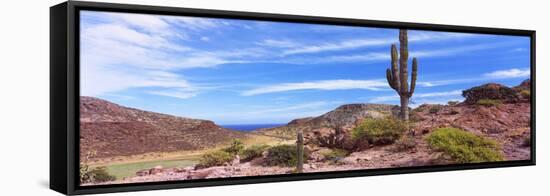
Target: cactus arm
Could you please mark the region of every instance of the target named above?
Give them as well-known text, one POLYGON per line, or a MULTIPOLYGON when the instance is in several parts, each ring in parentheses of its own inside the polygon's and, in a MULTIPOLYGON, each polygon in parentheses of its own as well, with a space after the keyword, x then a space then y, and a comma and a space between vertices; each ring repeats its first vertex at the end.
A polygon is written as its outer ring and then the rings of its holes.
POLYGON ((392 74, 392 71, 389 69, 387 69, 386 72, 386 78, 390 87, 395 90, 397 91, 400 89, 396 87, 395 84, 392 74))
POLYGON ((410 88, 409 95, 408 93, 409 98, 412 97, 413 94, 415 89, 417 77, 418 63, 416 58, 413 58, 412 65, 411 83, 410 88))

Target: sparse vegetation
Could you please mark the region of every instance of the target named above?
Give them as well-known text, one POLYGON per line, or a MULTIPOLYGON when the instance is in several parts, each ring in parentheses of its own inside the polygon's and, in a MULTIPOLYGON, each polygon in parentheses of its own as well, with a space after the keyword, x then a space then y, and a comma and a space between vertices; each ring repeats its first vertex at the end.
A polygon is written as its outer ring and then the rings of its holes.
POLYGON ((491 99, 481 99, 477 101, 476 104, 479 105, 488 107, 497 106, 503 103, 502 102, 501 100, 491 99))
POLYGON ((241 161, 250 161, 256 158, 261 157, 262 157, 262 153, 270 147, 267 145, 253 145, 243 150, 240 155, 241 157, 241 161))
POLYGON ((417 144, 414 138, 410 137, 402 137, 402 138, 396 141, 394 145, 394 151, 399 152, 410 150, 415 148, 417 144))
POLYGON ((92 168, 85 164, 81 164, 80 167, 80 182, 83 183, 98 183, 112 181, 116 180, 116 177, 111 175, 107 172, 106 167, 101 166, 99 167, 92 168))
POLYGON ((438 105, 434 105, 430 107, 429 112, 431 114, 435 114, 439 112, 442 108, 444 106, 438 105))
POLYGON ((98 183, 117 180, 116 179, 116 177, 111 175, 107 172, 107 168, 103 166, 93 168, 87 164, 87 163, 92 156, 96 155, 96 151, 89 151, 91 152, 87 152, 79 166, 79 171, 80 183, 98 183))
POLYGON ((521 96, 525 98, 529 98, 531 95, 531 91, 529 90, 521 90, 520 93, 521 96))
POLYGON ((241 140, 239 139, 233 139, 231 142, 230 146, 226 148, 222 149, 224 151, 233 155, 236 155, 241 153, 244 149, 245 148, 241 140))
MULTIPOLYGON (((285 144, 283 145, 279 145, 271 147, 267 150, 268 153, 266 159, 265 164, 269 166, 282 166, 291 167, 296 166, 297 162, 297 149, 296 145, 293 145, 285 144)), ((305 159, 309 156, 307 151, 305 151, 304 154, 304 159, 305 159)))
POLYGON ((370 144, 378 145, 383 144, 389 144, 400 138, 404 132, 408 129, 407 123, 398 119, 387 117, 389 118, 377 119, 365 119, 362 123, 352 130, 352 138, 356 140, 366 140, 370 144))
POLYGON ((496 142, 490 139, 481 137, 457 128, 439 128, 430 134, 426 139, 431 148, 444 153, 444 155, 449 156, 454 161, 460 163, 472 163, 487 162, 502 161, 503 157, 501 153, 500 145, 496 142))
POLYGON ((204 168, 216 166, 220 166, 232 161, 234 157, 233 154, 230 153, 223 150, 217 150, 219 151, 215 151, 207 153, 201 156, 199 162, 196 167, 199 168, 204 168))
POLYGON ((324 157, 325 160, 333 161, 337 161, 338 159, 345 158, 348 154, 349 156, 349 152, 345 150, 339 149, 329 149, 331 150, 324 151, 321 153, 324 157))

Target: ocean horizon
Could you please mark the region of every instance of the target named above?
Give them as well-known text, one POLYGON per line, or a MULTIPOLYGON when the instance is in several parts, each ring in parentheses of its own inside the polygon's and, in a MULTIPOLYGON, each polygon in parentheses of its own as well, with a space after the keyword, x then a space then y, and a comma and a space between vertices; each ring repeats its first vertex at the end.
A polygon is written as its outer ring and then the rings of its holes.
POLYGON ((222 127, 238 131, 242 131, 247 132, 252 131, 258 129, 265 128, 269 128, 281 126, 287 125, 283 123, 284 124, 235 124, 219 125, 222 127))

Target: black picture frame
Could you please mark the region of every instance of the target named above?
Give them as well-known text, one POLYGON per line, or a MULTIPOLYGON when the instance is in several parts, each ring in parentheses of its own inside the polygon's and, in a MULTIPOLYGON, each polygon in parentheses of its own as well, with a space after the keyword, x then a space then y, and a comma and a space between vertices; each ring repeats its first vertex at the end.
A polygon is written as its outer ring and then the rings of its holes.
POLYGON ((536 150, 535 127, 536 92, 535 67, 535 31, 528 30, 493 28, 400 22, 326 17, 229 11, 167 7, 89 2, 69 1, 50 7, 50 188, 61 193, 69 195, 165 189, 242 184, 273 182, 335 178, 428 172, 505 167, 535 165, 536 150), (88 10, 186 16, 193 16, 240 19, 290 22, 390 28, 403 28, 421 30, 507 35, 517 35, 529 37, 531 41, 530 56, 531 82, 531 160, 467 164, 444 165, 380 169, 328 172, 284 175, 238 177, 232 178, 177 181, 89 186, 80 186, 78 181, 79 177, 79 44, 79 10, 88 10))

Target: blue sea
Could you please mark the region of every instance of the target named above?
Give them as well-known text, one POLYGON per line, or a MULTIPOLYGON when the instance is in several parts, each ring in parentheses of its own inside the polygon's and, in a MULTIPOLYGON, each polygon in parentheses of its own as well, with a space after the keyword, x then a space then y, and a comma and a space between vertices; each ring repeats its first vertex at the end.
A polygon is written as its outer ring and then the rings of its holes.
POLYGON ((243 125, 236 124, 232 124, 230 125, 219 125, 222 127, 235 130, 238 131, 242 131, 247 132, 262 128, 269 128, 281 126, 286 125, 287 124, 241 124, 243 125))

